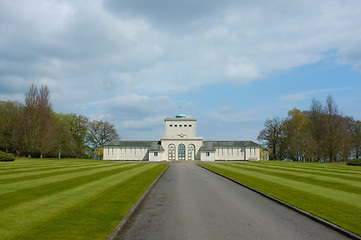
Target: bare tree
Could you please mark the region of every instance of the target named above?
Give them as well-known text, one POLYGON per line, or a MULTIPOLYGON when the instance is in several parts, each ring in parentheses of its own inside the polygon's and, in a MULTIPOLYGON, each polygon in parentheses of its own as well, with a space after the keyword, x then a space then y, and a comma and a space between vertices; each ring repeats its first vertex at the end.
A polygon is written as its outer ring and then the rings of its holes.
POLYGON ((54 119, 54 115, 51 106, 50 99, 50 95, 49 91, 47 87, 43 85, 40 90, 33 84, 30 88, 28 93, 26 93, 25 101, 25 105, 22 112, 16 134, 17 139, 21 139, 21 143, 24 147, 24 150, 28 153, 29 157, 34 153, 39 154, 41 158, 49 149, 49 145, 51 141, 51 135, 49 131, 53 129, 52 127, 54 119))
POLYGON ((93 145, 92 148, 94 150, 100 147, 103 147, 105 143, 115 140, 119 139, 119 136, 113 124, 112 124, 107 121, 103 122, 104 121, 97 121, 95 120, 90 122, 89 127, 89 134, 91 145, 93 145))
POLYGON ((39 129, 41 128, 38 117, 37 104, 37 100, 38 90, 36 86, 32 85, 30 88, 28 93, 26 93, 25 101, 25 105, 23 109, 19 126, 17 129, 17 139, 22 139, 22 143, 21 143, 24 147, 24 152, 25 150, 30 158, 31 154, 35 152, 36 146, 36 142, 38 138, 39 129))
POLYGON ((267 119, 265 123, 265 127, 260 133, 257 139, 265 144, 271 151, 271 159, 281 159, 283 158, 283 154, 284 132, 284 126, 283 121, 280 117, 276 117, 272 119, 267 119))
POLYGON ((40 154, 41 159, 45 153, 51 152, 51 144, 55 145, 55 140, 52 136, 56 128, 55 123, 55 116, 52 110, 50 99, 50 94, 49 90, 47 86, 42 85, 37 96, 37 113, 40 125, 39 132, 39 137, 37 140, 37 147, 40 154))
POLYGON ((320 160, 323 156, 322 151, 325 134, 326 130, 325 129, 325 116, 323 112, 323 107, 320 101, 313 99, 312 102, 308 116, 310 118, 312 122, 311 127, 312 137, 314 141, 315 146, 314 147, 314 153, 315 161, 320 161, 320 160))
POLYGON ((323 150, 324 160, 332 162, 337 161, 339 157, 343 158, 347 158, 350 154, 351 150, 350 146, 352 141, 352 137, 348 127, 348 123, 347 119, 342 116, 338 111, 337 105, 335 103, 332 97, 328 95, 326 102, 324 110, 324 114, 326 119, 325 124, 326 128, 325 129, 325 133, 324 139, 323 150))

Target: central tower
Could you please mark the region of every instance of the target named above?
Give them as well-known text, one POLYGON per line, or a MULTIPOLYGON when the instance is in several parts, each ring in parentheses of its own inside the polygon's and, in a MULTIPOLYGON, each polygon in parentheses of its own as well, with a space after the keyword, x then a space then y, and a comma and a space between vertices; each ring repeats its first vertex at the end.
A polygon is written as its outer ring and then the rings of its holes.
POLYGON ((196 123, 197 119, 193 118, 187 118, 184 114, 179 114, 172 118, 165 118, 165 136, 161 140, 162 146, 165 150, 164 157, 168 157, 168 160, 195 160, 200 159, 199 150, 202 145, 203 137, 196 137, 196 123))
POLYGON ((180 114, 173 118, 166 118, 165 121, 165 137, 168 138, 179 139, 188 138, 192 138, 196 137, 196 119, 194 118, 186 118, 185 115, 180 114))

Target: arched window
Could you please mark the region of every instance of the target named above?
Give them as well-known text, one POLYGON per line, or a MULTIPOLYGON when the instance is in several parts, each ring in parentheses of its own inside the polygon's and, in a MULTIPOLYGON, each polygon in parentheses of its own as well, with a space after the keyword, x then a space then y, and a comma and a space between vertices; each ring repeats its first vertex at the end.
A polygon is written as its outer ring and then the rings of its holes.
POLYGON ((176 148, 174 144, 170 144, 168 147, 168 159, 171 160, 176 160, 176 148))
POLYGON ((185 160, 186 155, 184 154, 186 154, 185 149, 185 145, 183 144, 179 144, 178 149, 178 160, 185 160))
POLYGON ((191 143, 188 147, 188 160, 195 160, 195 146, 192 144, 191 143))

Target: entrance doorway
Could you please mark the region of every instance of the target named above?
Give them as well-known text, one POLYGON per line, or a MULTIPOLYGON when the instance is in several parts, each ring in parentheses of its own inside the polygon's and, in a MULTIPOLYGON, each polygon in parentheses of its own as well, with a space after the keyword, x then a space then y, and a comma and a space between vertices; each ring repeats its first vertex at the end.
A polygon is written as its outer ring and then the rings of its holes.
POLYGON ((186 155, 185 146, 184 144, 180 144, 178 147, 178 160, 185 160, 186 155))
POLYGON ((168 147, 168 159, 171 160, 176 160, 176 148, 174 144, 170 144, 168 147))

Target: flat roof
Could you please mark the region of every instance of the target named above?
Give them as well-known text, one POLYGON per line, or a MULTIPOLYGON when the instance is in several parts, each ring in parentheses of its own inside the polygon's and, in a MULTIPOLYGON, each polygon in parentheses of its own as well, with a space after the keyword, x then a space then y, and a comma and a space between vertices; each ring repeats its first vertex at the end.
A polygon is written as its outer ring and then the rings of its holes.
POLYGON ((194 118, 165 118, 165 121, 195 121, 198 119, 194 118))

